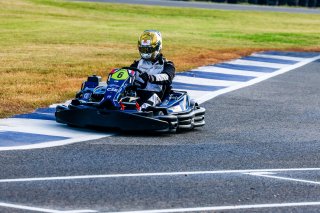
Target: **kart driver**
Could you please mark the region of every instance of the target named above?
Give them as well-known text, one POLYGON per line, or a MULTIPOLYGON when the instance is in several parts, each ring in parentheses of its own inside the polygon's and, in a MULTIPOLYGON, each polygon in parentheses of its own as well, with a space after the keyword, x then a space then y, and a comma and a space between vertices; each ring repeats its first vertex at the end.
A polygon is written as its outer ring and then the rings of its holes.
POLYGON ((172 61, 167 61, 163 56, 161 52, 162 48, 162 37, 160 32, 155 30, 145 30, 140 36, 138 42, 138 47, 141 58, 133 63, 131 67, 137 68, 143 72, 142 74, 137 73, 136 79, 139 81, 147 82, 147 86, 143 89, 138 89, 137 94, 140 98, 137 102, 141 105, 141 109, 145 109, 150 106, 154 106, 160 103, 165 94, 171 87, 172 81, 175 75, 175 67, 172 61))

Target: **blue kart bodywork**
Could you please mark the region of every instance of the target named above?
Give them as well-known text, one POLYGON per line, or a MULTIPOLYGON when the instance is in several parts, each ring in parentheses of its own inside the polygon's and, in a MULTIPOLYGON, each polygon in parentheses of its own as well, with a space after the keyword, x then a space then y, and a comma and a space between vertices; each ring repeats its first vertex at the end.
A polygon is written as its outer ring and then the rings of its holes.
POLYGON ((126 67, 121 69, 115 69, 109 74, 107 83, 101 82, 101 77, 97 76, 89 76, 87 81, 83 83, 81 89, 77 94, 75 99, 68 105, 59 105, 56 109, 55 116, 57 122, 80 127, 98 127, 108 129, 120 129, 126 131, 145 131, 168 132, 174 132, 177 130, 191 129, 205 125, 204 117, 205 109, 192 100, 191 101, 186 91, 169 90, 159 105, 141 110, 137 100, 139 99, 135 91, 139 88, 144 88, 146 83, 135 80, 136 72, 141 72, 134 68, 126 67))

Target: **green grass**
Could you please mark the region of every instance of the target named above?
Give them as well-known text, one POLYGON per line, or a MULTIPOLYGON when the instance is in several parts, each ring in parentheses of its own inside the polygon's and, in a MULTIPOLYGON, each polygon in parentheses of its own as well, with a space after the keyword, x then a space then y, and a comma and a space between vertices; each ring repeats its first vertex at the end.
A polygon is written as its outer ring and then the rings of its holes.
POLYGON ((162 32, 164 39, 163 47, 165 55, 174 61, 179 71, 206 64, 237 57, 259 50, 279 49, 284 50, 320 50, 320 15, 258 12, 225 11, 196 9, 155 7, 149 6, 68 2, 60 0, 0 0, 0 73, 2 77, 0 81, 1 86, 0 91, 0 118, 16 113, 26 112, 40 106, 44 106, 71 98, 87 75, 95 73, 105 76, 110 68, 128 65, 139 56, 136 47, 138 35, 145 29, 157 29, 162 32))

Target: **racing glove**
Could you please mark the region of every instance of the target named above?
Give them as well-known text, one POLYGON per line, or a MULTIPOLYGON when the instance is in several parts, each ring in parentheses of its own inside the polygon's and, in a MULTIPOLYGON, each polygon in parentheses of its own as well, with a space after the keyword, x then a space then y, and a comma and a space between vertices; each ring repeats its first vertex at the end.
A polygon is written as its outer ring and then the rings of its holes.
POLYGON ((151 83, 156 81, 156 77, 153 75, 149 75, 149 74, 145 72, 143 73, 139 76, 139 77, 145 81, 143 82, 150 82, 151 83))

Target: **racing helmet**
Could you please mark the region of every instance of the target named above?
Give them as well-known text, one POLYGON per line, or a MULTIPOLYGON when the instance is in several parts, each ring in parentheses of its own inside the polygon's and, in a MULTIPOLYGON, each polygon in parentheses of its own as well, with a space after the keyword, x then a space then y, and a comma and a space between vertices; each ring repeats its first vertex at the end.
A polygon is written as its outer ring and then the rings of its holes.
POLYGON ((140 36, 138 42, 138 47, 141 58, 145 59, 146 60, 155 60, 160 53, 162 48, 162 37, 160 32, 155 30, 145 30, 140 36))

